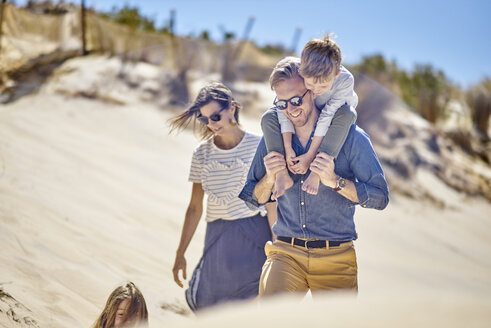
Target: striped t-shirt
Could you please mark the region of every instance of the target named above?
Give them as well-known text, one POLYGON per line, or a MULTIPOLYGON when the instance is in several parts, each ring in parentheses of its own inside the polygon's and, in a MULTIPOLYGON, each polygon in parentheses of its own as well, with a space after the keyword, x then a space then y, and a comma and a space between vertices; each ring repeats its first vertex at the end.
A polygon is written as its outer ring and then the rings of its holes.
POLYGON ((194 151, 190 170, 189 181, 195 183, 201 183, 204 190, 207 196, 207 204, 205 221, 210 222, 218 219, 229 220, 233 220, 252 216, 258 213, 258 210, 252 211, 245 203, 245 202, 237 197, 244 186, 251 163, 255 154, 260 137, 246 132, 244 136, 237 146, 231 149, 224 150, 219 148, 214 144, 213 139, 202 142, 194 151))

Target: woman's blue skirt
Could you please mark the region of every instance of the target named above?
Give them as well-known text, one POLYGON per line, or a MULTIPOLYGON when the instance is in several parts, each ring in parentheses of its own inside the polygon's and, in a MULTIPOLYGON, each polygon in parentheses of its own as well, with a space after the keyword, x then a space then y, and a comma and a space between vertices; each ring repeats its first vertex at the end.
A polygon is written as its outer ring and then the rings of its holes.
POLYGON ((229 301, 249 299, 257 296, 259 283, 262 267, 266 259, 264 248, 266 242, 272 238, 267 218, 259 215, 232 221, 219 220, 207 223, 205 240, 204 253, 193 273, 189 286, 185 293, 188 304, 193 311, 197 311, 206 307, 229 301))

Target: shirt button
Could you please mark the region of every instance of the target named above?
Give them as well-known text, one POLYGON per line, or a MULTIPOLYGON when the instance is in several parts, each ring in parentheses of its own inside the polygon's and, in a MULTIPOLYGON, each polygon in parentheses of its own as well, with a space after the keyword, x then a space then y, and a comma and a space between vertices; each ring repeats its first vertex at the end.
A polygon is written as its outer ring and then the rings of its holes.
POLYGON ((301 181, 302 185, 304 182, 302 179, 301 181))
POLYGON ((305 224, 301 227, 306 228, 306 225, 305 224))
POLYGON ((301 205, 304 205, 304 202, 302 200, 301 205))

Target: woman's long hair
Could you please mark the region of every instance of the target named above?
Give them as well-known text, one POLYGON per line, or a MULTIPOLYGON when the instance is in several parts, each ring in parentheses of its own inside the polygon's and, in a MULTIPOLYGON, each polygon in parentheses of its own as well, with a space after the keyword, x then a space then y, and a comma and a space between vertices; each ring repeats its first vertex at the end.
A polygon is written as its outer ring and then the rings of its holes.
POLYGON ((104 309, 94 324, 92 328, 109 328, 114 326, 115 321, 118 308, 121 302, 127 299, 130 300, 130 304, 124 319, 125 323, 131 323, 137 325, 140 327, 146 327, 148 322, 148 313, 145 300, 139 289, 132 282, 128 282, 116 288, 109 296, 104 309))
POLYGON ((199 113, 201 108, 213 101, 217 102, 222 107, 229 106, 233 104, 235 105, 235 111, 234 116, 237 123, 239 122, 239 112, 242 106, 233 97, 231 90, 222 83, 214 81, 209 83, 200 90, 196 98, 189 108, 169 120, 170 132, 182 130, 188 126, 190 122, 193 122, 193 129, 195 134, 199 134, 201 139, 204 140, 209 139, 213 134, 211 130, 206 126, 196 121, 196 118, 199 113))

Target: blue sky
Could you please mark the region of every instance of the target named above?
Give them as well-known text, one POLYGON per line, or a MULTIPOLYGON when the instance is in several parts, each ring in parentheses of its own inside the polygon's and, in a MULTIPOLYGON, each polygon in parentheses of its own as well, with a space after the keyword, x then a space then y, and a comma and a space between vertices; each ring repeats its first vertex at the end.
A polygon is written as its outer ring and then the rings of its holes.
MULTIPOLYGON (((120 7, 125 3, 134 6, 138 6, 143 14, 152 18, 160 25, 169 18, 170 9, 176 9, 176 33, 184 35, 192 33, 196 35, 205 29, 209 31, 213 39, 219 40, 221 36, 220 26, 240 37, 250 16, 255 16, 255 22, 250 35, 259 45, 283 43, 287 48, 291 47, 295 29, 301 26, 302 34, 297 48, 298 52, 309 39, 321 37, 327 32, 335 33, 346 63, 351 64, 358 62, 364 55, 380 53, 390 60, 395 60, 400 67, 409 70, 417 63, 430 64, 443 71, 450 80, 464 87, 477 82, 486 76, 491 78, 491 1, 483 0, 425 0, 398 1, 394 0, 324 0, 320 1, 296 0, 246 0, 242 1, 224 0, 86 0, 87 6, 100 10, 108 11, 115 5, 120 7)), ((25 2, 17 0, 18 5, 25 2)), ((69 1, 77 3, 81 1, 69 1)))

